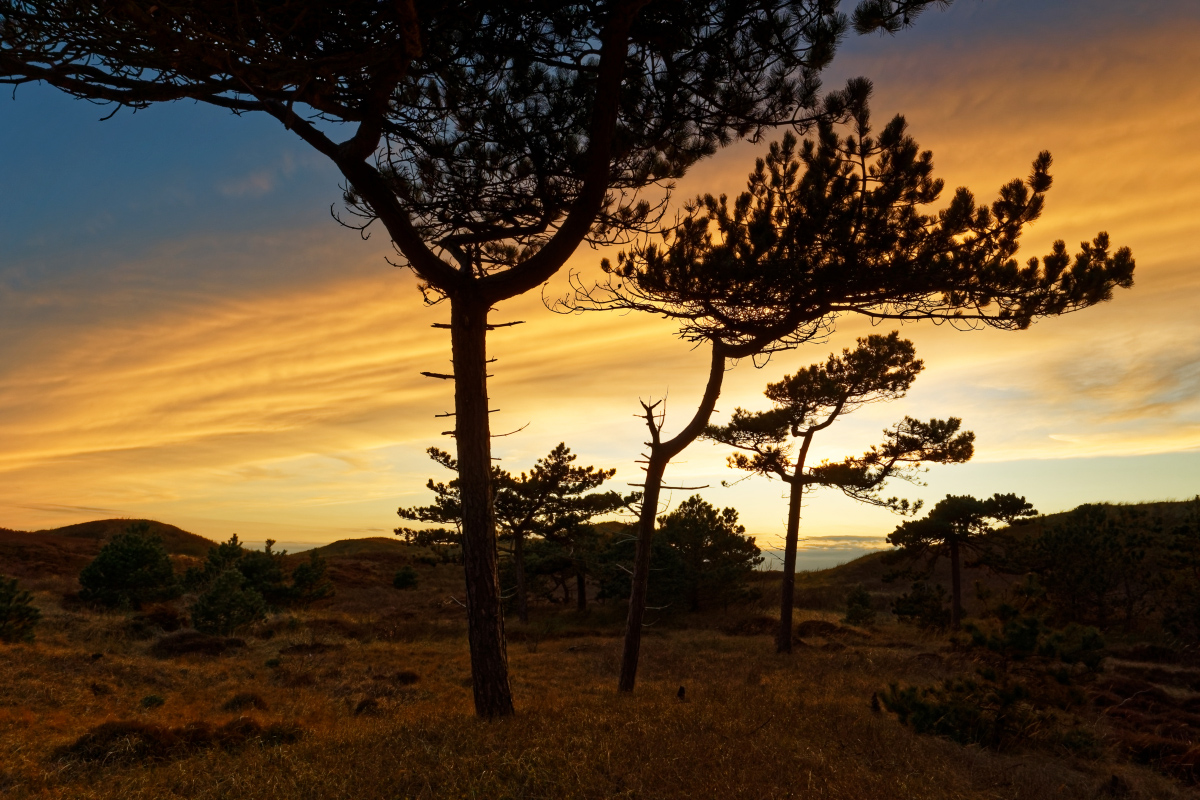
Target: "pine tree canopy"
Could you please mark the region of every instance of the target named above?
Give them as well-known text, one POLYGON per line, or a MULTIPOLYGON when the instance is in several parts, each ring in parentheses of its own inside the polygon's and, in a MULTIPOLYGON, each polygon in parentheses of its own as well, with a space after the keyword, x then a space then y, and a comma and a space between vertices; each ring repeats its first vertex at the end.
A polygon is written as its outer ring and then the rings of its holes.
MULTIPOLYGON (((648 201, 639 194, 647 187, 668 184, 696 161, 735 138, 759 135, 769 125, 806 122, 845 107, 843 92, 822 96, 818 75, 851 25, 834 0, 758 0, 555 2, 544 0, 350 0, 336 4, 282 0, 241 3, 207 0, 0 0, 0 83, 45 82, 79 98, 136 109, 185 98, 243 112, 270 113, 338 166, 349 182, 346 198, 364 226, 380 220, 405 260, 437 296, 453 295, 469 284, 488 302, 533 289, 557 270, 582 239, 610 242, 653 224, 662 193, 648 201)), ((936 0, 860 3, 852 24, 861 32, 897 29, 936 0)))
POLYGON ((935 559, 947 544, 953 541, 971 547, 983 536, 993 531, 993 525, 1000 523, 1011 525, 1035 516, 1037 512, 1025 499, 1014 494, 997 494, 981 500, 971 496, 948 495, 934 506, 924 518, 903 522, 888 538, 888 542, 897 547, 906 555, 916 557, 929 556, 935 559))
POLYGON ((1038 154, 1028 179, 1008 182, 990 205, 978 203, 970 190, 959 188, 945 208, 933 210, 944 184, 933 176, 933 153, 920 150, 900 115, 873 136, 865 85, 848 105, 855 112, 844 133, 831 120, 821 120, 816 138, 800 142, 790 132, 771 146, 749 177, 746 191, 734 198, 706 195, 696 199, 678 225, 664 232, 661 241, 646 239, 604 265, 611 278, 595 288, 577 283, 576 307, 642 309, 679 321, 682 336, 691 341, 711 340, 732 356, 746 356, 799 344, 828 332, 841 314, 856 313, 875 319, 936 319, 1022 330, 1038 317, 1066 313, 1109 299, 1114 288, 1131 286, 1135 260, 1127 247, 1112 252, 1107 234, 1101 233, 1072 257, 1060 240, 1048 255, 1019 264, 1015 257, 1023 229, 1040 216, 1051 182, 1049 153, 1038 154))
POLYGON ((837 419, 870 403, 891 401, 903 397, 923 367, 911 342, 894 332, 886 336, 874 334, 858 339, 857 347, 830 355, 825 362, 814 364, 767 386, 766 395, 773 403, 772 408, 758 413, 736 408, 728 425, 707 427, 705 436, 743 451, 729 456, 729 466, 791 483, 794 489, 812 486, 835 487, 854 499, 907 513, 920 508, 898 498, 881 498, 878 493, 889 478, 915 481, 923 463, 963 463, 973 456, 974 432, 962 431, 959 418, 920 420, 908 417, 884 431, 884 440, 861 455, 807 467, 805 460, 813 435, 831 426, 837 419), (794 453, 791 439, 800 441, 799 453, 794 453))

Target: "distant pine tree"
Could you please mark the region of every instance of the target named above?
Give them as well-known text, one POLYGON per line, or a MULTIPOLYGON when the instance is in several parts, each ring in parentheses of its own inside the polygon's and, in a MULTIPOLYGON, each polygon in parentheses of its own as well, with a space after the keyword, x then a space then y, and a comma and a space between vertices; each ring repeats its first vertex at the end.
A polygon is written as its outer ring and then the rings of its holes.
POLYGON ((987 541, 986 536, 993 532, 992 523, 1012 524, 1036 515, 1036 511, 1024 498, 1011 494, 996 494, 990 498, 981 501, 971 496, 946 495, 924 518, 905 522, 888 536, 888 542, 899 548, 899 555, 914 558, 926 558, 930 570, 939 557, 948 556, 951 567, 952 590, 951 595, 951 624, 956 630, 960 625, 962 613, 961 562, 964 555, 973 552, 980 553, 987 541))

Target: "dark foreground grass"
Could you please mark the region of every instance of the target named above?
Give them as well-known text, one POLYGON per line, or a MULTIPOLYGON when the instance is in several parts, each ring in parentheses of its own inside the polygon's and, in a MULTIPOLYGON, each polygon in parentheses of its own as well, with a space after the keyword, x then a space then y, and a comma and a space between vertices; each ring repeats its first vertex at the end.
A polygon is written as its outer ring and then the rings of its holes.
POLYGON ((801 648, 789 658, 774 655, 767 636, 731 636, 710 629, 653 633, 645 639, 643 677, 632 697, 614 692, 620 640, 612 636, 528 636, 509 647, 518 716, 488 723, 473 718, 465 640, 453 632, 416 629, 408 636, 375 637, 368 619, 349 637, 315 617, 284 626, 269 641, 248 636, 245 645, 218 655, 193 654, 163 659, 151 655, 152 642, 126 638, 123 619, 60 612, 43 629, 39 644, 0 648, 0 794, 6 798, 382 798, 889 798, 1171 798, 1191 796, 1185 786, 1143 767, 1094 753, 1088 756, 1042 749, 997 753, 916 734, 870 707, 871 693, 894 681, 925 684, 948 675, 937 643, 897 627, 801 648), (98 737, 97 731, 120 732, 124 724, 131 739, 98 737), (165 701, 147 708, 141 701, 152 694, 165 701), (138 735, 150 742, 138 758, 138 735), (187 731, 204 731, 193 747, 187 731))

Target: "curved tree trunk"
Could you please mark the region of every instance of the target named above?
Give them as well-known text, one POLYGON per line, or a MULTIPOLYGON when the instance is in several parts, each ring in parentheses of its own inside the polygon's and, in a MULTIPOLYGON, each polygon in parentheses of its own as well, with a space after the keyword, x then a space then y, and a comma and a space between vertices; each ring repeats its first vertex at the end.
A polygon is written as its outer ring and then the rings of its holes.
POLYGON ((960 549, 958 540, 951 538, 950 543, 950 552, 952 592, 951 624, 953 629, 957 630, 960 626, 962 609, 961 598, 960 549))
POLYGON ((638 526, 638 535, 618 689, 623 692, 633 692, 636 681, 642 631, 648 588, 651 551, 664 473, 668 462, 702 434, 711 417, 723 383, 727 351, 715 342, 712 347, 709 378, 701 403, 691 421, 677 436, 666 442, 660 442, 658 428, 652 418, 651 410, 647 408, 647 420, 652 436, 638 526))
POLYGON ((576 570, 577 590, 577 611, 587 611, 586 575, 582 567, 577 566, 576 570))
POLYGON ((455 387, 456 437, 462 507, 463 559, 466 583, 468 627, 475 705, 477 716, 489 718, 513 714, 497 567, 497 545, 493 506, 492 466, 486 376, 486 339, 488 304, 472 299, 453 297, 451 301, 451 330, 455 387))
POLYGON ((655 519, 663 476, 669 460, 657 446, 652 446, 647 472, 638 529, 638 535, 632 579, 618 690, 624 692, 630 692, 634 689, 639 659, 642 627, 645 610, 648 587, 651 547, 655 525, 655 519))

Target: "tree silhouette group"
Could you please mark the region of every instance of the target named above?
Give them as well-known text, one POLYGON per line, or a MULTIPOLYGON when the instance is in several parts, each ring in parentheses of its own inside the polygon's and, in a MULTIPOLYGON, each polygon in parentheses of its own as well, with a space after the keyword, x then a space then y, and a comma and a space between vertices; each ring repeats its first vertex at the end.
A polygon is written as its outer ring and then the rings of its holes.
MULTIPOLYGON (((383 226, 401 263, 417 275, 427 303, 448 302, 452 370, 424 374, 454 381, 454 454, 456 511, 462 549, 475 708, 483 718, 512 714, 498 568, 497 517, 518 551, 528 531, 593 508, 569 510, 587 491, 544 494, 541 487, 555 456, 501 492, 491 453, 487 335, 507 323, 491 318, 497 304, 543 285, 583 243, 626 246, 602 286, 579 285, 569 307, 638 309, 676 319, 685 338, 711 347, 710 380, 697 412, 679 434, 667 439, 655 403, 643 404, 650 436, 620 688, 634 689, 655 524, 665 471, 670 461, 707 429, 728 363, 794 347, 828 334, 843 313, 898 320, 935 319, 1010 329, 1098 303, 1132 281, 1133 257, 1102 234, 1072 257, 1060 241, 1043 260, 1015 261, 1020 233, 1039 216, 1049 183, 1050 155, 1040 154, 1027 181, 1014 180, 987 206, 960 188, 945 208, 932 212, 943 188, 899 116, 873 136, 867 104, 871 84, 861 78, 824 93, 819 78, 847 33, 897 32, 942 0, 861 0, 847 17, 834 0, 614 0, 606 2, 375 0, 221 3, 204 0, 0 0, 0 84, 44 83, 84 100, 137 109, 178 100, 198 101, 241 114, 266 113, 335 165, 344 178, 348 226, 383 226), (664 223, 671 184, 691 166, 737 138, 759 139, 778 125, 817 136, 804 142, 790 131, 759 161, 738 198, 703 196, 675 226, 664 223)), ((904 421, 874 453, 821 472, 792 469, 792 476, 826 475, 826 482, 870 500, 885 474, 915 460, 962 460, 965 445, 948 423, 904 421)), ((562 479, 576 487, 600 480, 595 474, 562 479)), ((818 422, 803 413, 794 437, 818 422)))

